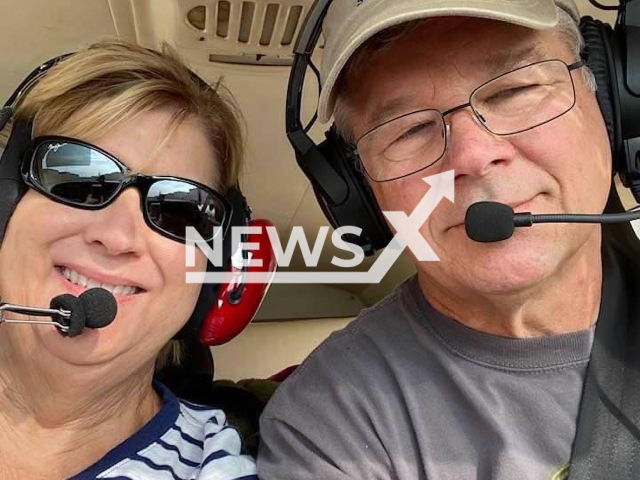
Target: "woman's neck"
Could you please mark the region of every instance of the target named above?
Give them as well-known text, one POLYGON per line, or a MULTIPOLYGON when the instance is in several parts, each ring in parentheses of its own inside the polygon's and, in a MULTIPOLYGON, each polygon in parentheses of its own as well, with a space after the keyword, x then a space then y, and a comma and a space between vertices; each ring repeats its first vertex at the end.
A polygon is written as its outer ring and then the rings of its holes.
POLYGON ((3 447, 0 452, 0 478, 8 480, 19 479, 65 479, 80 472, 96 462, 114 447, 130 437, 149 421, 161 408, 162 402, 151 386, 153 369, 137 373, 126 372, 130 376, 124 380, 102 381, 96 379, 112 378, 90 372, 90 367, 80 367, 76 373, 70 371, 62 372, 54 378, 43 378, 38 375, 39 369, 24 370, 28 366, 9 361, 6 356, 0 356, 0 443, 3 447))

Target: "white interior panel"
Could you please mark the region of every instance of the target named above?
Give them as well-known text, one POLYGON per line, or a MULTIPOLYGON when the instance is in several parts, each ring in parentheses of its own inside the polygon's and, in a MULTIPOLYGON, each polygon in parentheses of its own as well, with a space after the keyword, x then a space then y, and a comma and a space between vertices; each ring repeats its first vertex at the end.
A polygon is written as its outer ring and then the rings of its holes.
POLYGON ((305 357, 318 345, 333 332, 343 328, 353 319, 328 319, 308 320, 297 322, 256 323, 251 325, 238 337, 227 344, 211 348, 215 364, 215 379, 225 379, 238 380, 252 378, 267 378, 290 366, 300 364, 305 357))

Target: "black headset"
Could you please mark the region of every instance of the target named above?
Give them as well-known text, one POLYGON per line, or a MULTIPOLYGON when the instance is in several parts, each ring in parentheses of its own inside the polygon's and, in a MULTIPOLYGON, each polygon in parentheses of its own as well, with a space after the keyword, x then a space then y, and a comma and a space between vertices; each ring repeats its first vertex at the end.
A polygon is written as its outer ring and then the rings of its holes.
MULTIPOLYGON (((0 131, 2 131, 11 119, 15 121, 5 148, 0 157, 0 243, 1 245, 9 221, 18 203, 27 190, 20 172, 20 160, 31 138, 32 123, 14 119, 14 109, 20 101, 49 69, 72 54, 64 54, 42 64, 28 75, 9 98, 0 112, 0 131)), ((189 320, 173 339, 197 339, 200 332, 210 326, 207 325, 220 303, 218 284, 204 283, 202 287, 196 306, 189 320)), ((231 232, 234 226, 247 226, 251 218, 251 211, 240 189, 236 186, 227 190, 224 195, 232 206, 231 222, 223 241, 223 267, 217 267, 207 261, 207 271, 229 271, 232 254, 231 232)), ((228 314, 224 322, 246 326, 256 312, 251 309, 249 318, 246 309, 238 309, 238 316, 243 318, 234 318, 234 314, 228 314)), ((241 283, 235 291, 228 295, 234 295, 233 300, 221 302, 239 304, 245 291, 241 283)), ((191 71, 194 78, 203 86, 211 88, 203 79, 191 71)))
MULTIPOLYGON (((302 92, 307 68, 312 68, 318 76, 311 57, 320 37, 323 23, 332 0, 316 0, 299 35, 294 51, 294 58, 288 86, 286 110, 286 134, 295 151, 298 164, 310 181, 319 204, 333 227, 356 226, 363 230, 360 236, 345 236, 349 242, 360 245, 368 255, 386 246, 392 238, 392 234, 379 208, 362 170, 356 149, 340 137, 334 125, 325 133, 326 139, 317 146, 308 134, 309 126, 304 127, 301 121, 302 92)), ((621 0, 620 6, 612 7, 604 6, 593 0, 588 0, 598 8, 619 10, 615 28, 590 17, 583 17, 579 26, 585 41, 583 57, 594 73, 597 84, 597 99, 608 131, 613 159, 613 171, 619 174, 624 186, 630 189, 636 200, 640 203, 640 0, 621 0)))

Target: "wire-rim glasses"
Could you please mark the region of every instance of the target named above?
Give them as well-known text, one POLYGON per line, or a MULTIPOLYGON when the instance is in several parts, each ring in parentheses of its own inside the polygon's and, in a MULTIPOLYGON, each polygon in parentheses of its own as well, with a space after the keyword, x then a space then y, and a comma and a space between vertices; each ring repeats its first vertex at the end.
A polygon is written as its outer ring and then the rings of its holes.
POLYGON ((440 160, 446 152, 449 130, 444 117, 462 109, 469 107, 477 121, 489 132, 498 136, 504 136, 522 133, 550 122, 563 115, 572 109, 576 102, 575 87, 571 72, 584 66, 582 61, 568 65, 562 60, 554 59, 533 63, 502 74, 480 85, 471 92, 468 103, 459 105, 444 112, 434 109, 425 109, 411 112, 392 118, 366 132, 356 141, 355 148, 365 173, 375 182, 386 182, 400 179, 428 168, 440 160))

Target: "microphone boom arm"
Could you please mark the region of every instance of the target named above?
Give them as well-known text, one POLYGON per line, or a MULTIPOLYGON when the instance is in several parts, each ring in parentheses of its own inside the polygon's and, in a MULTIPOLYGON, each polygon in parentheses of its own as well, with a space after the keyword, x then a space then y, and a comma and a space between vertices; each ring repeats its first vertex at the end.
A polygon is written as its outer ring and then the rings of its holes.
POLYGON ((514 216, 514 227, 520 227, 529 226, 538 223, 614 223, 637 220, 640 219, 640 211, 630 211, 628 212, 613 214, 602 214, 598 215, 590 214, 547 214, 533 215, 529 212, 525 213, 516 213, 514 216))
POLYGON ((57 327, 61 330, 65 332, 69 330, 69 326, 53 320, 58 317, 68 320, 71 316, 71 312, 63 309, 55 309, 35 307, 21 306, 9 304, 2 304, 0 307, 0 324, 4 323, 25 324, 37 324, 52 325, 57 327), (22 320, 5 318, 5 312, 9 312, 35 316, 47 316, 52 317, 52 321, 22 320))

